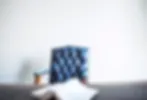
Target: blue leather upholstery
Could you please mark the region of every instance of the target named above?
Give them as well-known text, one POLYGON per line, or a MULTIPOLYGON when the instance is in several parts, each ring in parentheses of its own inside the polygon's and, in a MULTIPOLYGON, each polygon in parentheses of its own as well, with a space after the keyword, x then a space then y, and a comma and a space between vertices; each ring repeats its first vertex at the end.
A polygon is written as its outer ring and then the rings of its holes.
POLYGON ((88 72, 87 65, 87 55, 88 49, 83 47, 65 46, 67 47, 56 48, 52 50, 52 56, 50 72, 51 76, 50 74, 50 83, 62 82, 66 81, 70 78, 74 77, 78 77, 81 80, 85 79, 86 77, 87 79, 87 70, 88 72))

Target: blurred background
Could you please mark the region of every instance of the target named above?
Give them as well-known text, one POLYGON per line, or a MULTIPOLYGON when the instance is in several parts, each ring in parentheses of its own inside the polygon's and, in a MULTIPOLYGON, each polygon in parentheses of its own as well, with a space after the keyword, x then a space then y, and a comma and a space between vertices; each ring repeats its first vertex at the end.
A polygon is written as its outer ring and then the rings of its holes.
POLYGON ((86 46, 90 49, 89 54, 89 77, 88 81, 92 83, 97 83, 102 84, 122 82, 147 81, 147 29, 146 25, 147 17, 147 0, 0 0, 0 83, 22 83, 33 84, 33 72, 41 68, 49 68, 50 62, 50 57, 52 48, 60 46, 69 45, 67 44, 73 45, 86 46))

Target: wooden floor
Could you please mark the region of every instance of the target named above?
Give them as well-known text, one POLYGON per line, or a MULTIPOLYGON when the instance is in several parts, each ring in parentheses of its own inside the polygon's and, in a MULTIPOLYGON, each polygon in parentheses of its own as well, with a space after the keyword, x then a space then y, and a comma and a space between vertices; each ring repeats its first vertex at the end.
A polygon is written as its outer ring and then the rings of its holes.
MULTIPOLYGON (((100 93, 92 98, 92 100, 147 100, 147 83, 132 83, 130 84, 125 84, 117 85, 119 84, 113 85, 93 85, 92 87, 100 90, 100 93)), ((39 87, 37 86, 33 86, 17 85, 0 85, 0 100, 32 100, 31 96, 30 95, 31 91, 39 87)))

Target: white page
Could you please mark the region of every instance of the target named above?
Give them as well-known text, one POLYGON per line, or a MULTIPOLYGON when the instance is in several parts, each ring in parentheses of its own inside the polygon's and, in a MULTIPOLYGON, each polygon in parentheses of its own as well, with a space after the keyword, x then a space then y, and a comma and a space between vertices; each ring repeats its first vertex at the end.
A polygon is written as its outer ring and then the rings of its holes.
POLYGON ((44 94, 45 92, 52 91, 56 93, 59 97, 62 100, 88 100, 92 98, 96 93, 97 95, 99 91, 91 88, 89 88, 86 86, 80 83, 77 79, 72 79, 74 80, 71 80, 65 83, 53 85, 48 86, 44 88, 42 88, 32 92, 33 95, 36 96, 40 96, 44 94))

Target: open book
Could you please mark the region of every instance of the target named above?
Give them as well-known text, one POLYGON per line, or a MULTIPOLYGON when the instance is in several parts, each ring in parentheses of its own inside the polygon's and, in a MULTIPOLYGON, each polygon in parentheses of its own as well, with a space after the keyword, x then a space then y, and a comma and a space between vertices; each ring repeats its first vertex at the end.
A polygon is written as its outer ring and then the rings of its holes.
POLYGON ((50 85, 40 89, 36 90, 32 92, 32 95, 36 97, 39 97, 43 95, 47 92, 52 91, 62 100, 89 100, 95 95, 99 93, 99 91, 88 87, 86 85, 82 84, 76 79, 72 79, 65 83, 56 84, 54 85, 50 85))

